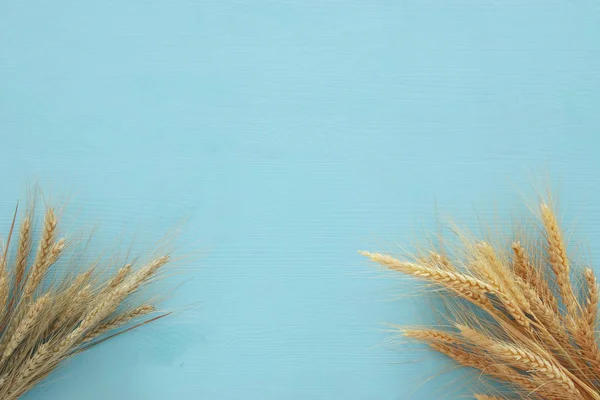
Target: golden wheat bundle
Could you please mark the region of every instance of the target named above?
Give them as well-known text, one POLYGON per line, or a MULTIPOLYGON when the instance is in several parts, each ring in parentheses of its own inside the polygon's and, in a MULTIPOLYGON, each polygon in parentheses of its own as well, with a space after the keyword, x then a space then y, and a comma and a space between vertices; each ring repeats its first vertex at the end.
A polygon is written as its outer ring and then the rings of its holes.
POLYGON ((458 246, 433 246, 403 260, 381 253, 361 252, 365 256, 387 268, 427 282, 429 288, 440 294, 446 305, 441 313, 443 319, 433 327, 413 329, 400 328, 401 335, 427 345, 450 358, 458 365, 475 369, 478 377, 485 377, 485 385, 475 385, 488 392, 472 393, 476 399, 549 399, 554 400, 577 399, 600 399, 600 351, 597 335, 598 284, 592 269, 574 262, 567 253, 564 235, 550 201, 541 201, 535 213, 537 217, 531 225, 514 233, 506 240, 494 239, 482 240, 455 229, 458 246))
POLYGON ((169 314, 156 312, 156 300, 146 300, 138 293, 158 277, 163 266, 170 261, 165 253, 135 267, 134 263, 119 265, 102 273, 102 266, 99 261, 86 263, 85 249, 73 254, 70 261, 64 261, 71 243, 59 233, 57 211, 51 207, 46 207, 38 230, 34 222, 35 204, 31 204, 19 224, 16 223, 16 211, 6 244, 0 255, 0 398, 4 400, 16 399, 46 377, 66 359, 103 341, 169 314), (56 265, 62 262, 73 269, 59 275, 56 265))

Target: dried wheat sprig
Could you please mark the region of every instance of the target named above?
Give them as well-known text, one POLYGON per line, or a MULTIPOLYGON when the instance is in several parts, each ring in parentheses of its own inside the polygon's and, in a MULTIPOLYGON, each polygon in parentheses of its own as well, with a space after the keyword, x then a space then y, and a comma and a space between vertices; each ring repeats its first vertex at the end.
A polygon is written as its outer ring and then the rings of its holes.
POLYGON ((48 255, 46 262, 45 268, 47 268, 52 265, 57 261, 60 256, 66 245, 66 241, 65 238, 60 238, 57 242, 53 244, 48 255))
POLYGON ((497 381, 506 383, 512 385, 516 390, 525 391, 531 393, 547 394, 552 393, 542 387, 543 384, 534 378, 519 373, 513 369, 500 363, 495 363, 483 354, 470 351, 464 349, 447 343, 441 343, 433 341, 428 344, 430 348, 447 356, 462 366, 473 368, 479 370, 484 374, 497 381))
POLYGON ((514 251, 513 267, 515 274, 526 282, 530 282, 531 277, 535 274, 532 266, 529 261, 526 251, 519 241, 517 241, 512 244, 513 253, 514 251))
POLYGON ((512 243, 512 249, 514 254, 513 263, 515 274, 526 282, 538 293, 539 297, 542 301, 550 306, 555 313, 558 313, 558 304, 557 300, 549 286, 547 281, 543 277, 540 271, 536 270, 536 268, 529 258, 526 249, 521 244, 519 240, 512 243))
POLYGON ((92 295, 91 285, 88 284, 77 292, 76 291, 72 297, 67 297, 68 303, 58 316, 58 317, 54 325, 55 329, 59 329, 64 326, 69 322, 73 320, 78 320, 86 310, 92 295))
POLYGON ((573 316, 578 315, 579 311, 579 306, 570 281, 570 267, 565 245, 563 239, 562 234, 556 216, 548 204, 542 203, 540 207, 543 225, 546 232, 549 260, 550 264, 555 275, 557 285, 568 313, 573 316))
POLYGON ((515 299, 519 307, 526 313, 530 311, 530 306, 528 301, 517 285, 513 285, 514 280, 514 276, 507 265, 500 260, 493 246, 486 242, 482 242, 475 246, 476 250, 483 259, 482 262, 476 264, 484 274, 491 282, 495 282, 495 286, 502 289, 509 297, 515 299))
POLYGON ((9 287, 9 279, 8 275, 3 266, 0 266, 0 315, 4 315, 5 310, 8 304, 9 292, 10 288, 9 287))
POLYGON ((537 327, 540 328, 537 333, 543 339, 546 346, 560 357, 564 358, 573 365, 578 364, 573 359, 569 357, 569 353, 575 350, 561 318, 555 313, 550 306, 542 301, 532 289, 528 292, 530 296, 529 297, 533 315, 538 323, 537 327))
POLYGON ((149 281, 158 271, 159 269, 170 261, 170 257, 168 255, 164 255, 148 263, 135 272, 131 276, 128 280, 124 280, 123 286, 128 288, 130 294, 132 293, 145 283, 149 281))
POLYGON ((0 362, 5 361, 13 352, 16 348, 25 338, 29 334, 31 330, 41 317, 41 314, 44 310, 51 300, 51 293, 47 293, 29 305, 24 317, 15 328, 13 333, 6 345, 3 349, 3 353, 0 362))
POLYGON ((89 342, 101 336, 122 326, 135 319, 149 314, 155 311, 155 306, 147 304, 138 307, 126 313, 117 316, 106 322, 99 325, 94 329, 87 333, 82 339, 82 343, 89 342))
POLYGON ((474 368, 485 371, 489 364, 488 359, 482 355, 470 352, 451 343, 441 343, 436 341, 428 342, 429 347, 451 358, 456 361, 461 365, 474 368))
POLYGON ((417 340, 429 342, 433 342, 433 341, 445 343, 457 343, 458 339, 456 336, 450 333, 438 330, 429 329, 425 330, 419 329, 402 329, 401 334, 406 337, 417 340))
POLYGON ((102 290, 99 295, 99 297, 105 296, 108 293, 113 290, 121 284, 130 273, 132 269, 132 264, 128 264, 123 267, 118 270, 118 271, 110 281, 106 285, 102 290))
POLYGON ((31 251, 32 235, 32 212, 28 212, 23 221, 20 228, 19 243, 15 263, 15 274, 14 291, 17 292, 20 290, 25 272, 27 262, 31 251))
POLYGON ((72 341, 79 338, 96 324, 101 321, 115 311, 118 306, 125 298, 131 294, 147 281, 155 275, 159 268, 165 265, 169 260, 169 256, 163 256, 147 264, 134 273, 134 274, 110 291, 104 296, 89 310, 79 326, 70 334, 72 341))
POLYGON ((5 249, 2 256, 0 260, 0 332, 6 325, 6 317, 8 314, 10 306, 9 298, 10 294, 10 278, 6 266, 6 255, 9 249, 5 249))
POLYGON ((456 272, 457 270, 455 266, 454 267, 446 255, 438 253, 434 251, 430 251, 427 255, 420 260, 420 261, 429 266, 435 268, 456 272))
POLYGON ((43 231, 34 262, 28 278, 26 282, 23 297, 26 298, 30 298, 37 287, 42 280, 46 271, 48 265, 47 261, 53 247, 57 223, 57 219, 53 209, 52 208, 48 208, 45 215, 43 231))
POLYGON ((574 334, 575 340, 578 345, 580 350, 584 357, 584 361, 588 363, 596 376, 600 376, 600 351, 595 332, 586 325, 584 325, 574 334))
POLYGON ((97 303, 92 303, 89 309, 79 325, 66 339, 70 342, 74 342, 83 336, 86 332, 113 312, 114 312, 124 299, 128 296, 129 292, 123 288, 116 288, 98 301, 97 303))
POLYGON ((111 290, 115 288, 123 282, 123 281, 126 277, 131 272, 132 266, 131 264, 127 264, 119 270, 112 280, 111 279, 107 286, 108 290, 111 290))
POLYGON ((575 388, 575 384, 565 371, 553 362, 527 349, 518 347, 510 344, 496 343, 488 349, 500 357, 510 361, 515 367, 520 368, 526 371, 531 371, 551 380, 555 380, 561 384, 571 395, 580 395, 579 391, 575 388))
MULTIPOLYGON (((483 333, 464 325, 458 326, 462 336, 478 348, 485 348, 491 355, 495 356, 499 359, 511 363, 513 367, 536 374, 542 379, 557 383, 568 393, 573 396, 579 396, 580 392, 576 389, 575 385, 568 372, 559 363, 555 362, 551 353, 547 353, 539 354, 527 347, 511 343, 501 341, 490 338, 487 334, 483 333)), ((539 350, 541 348, 534 343, 529 342, 529 345, 539 350)))
POLYGON ((10 399, 15 399, 19 397, 36 382, 40 379, 40 376, 46 376, 55 366, 58 360, 66 356, 70 343, 63 339, 55 348, 51 342, 42 343, 34 354, 19 368, 15 371, 11 373, 12 380, 5 376, 1 377, 6 383, 5 398, 10 399))
POLYGON ((442 343, 432 341, 428 344, 431 348, 447 356, 463 366, 474 368, 493 379, 511 385, 519 393, 527 394, 527 398, 538 399, 564 400, 566 393, 561 390, 562 386, 554 387, 552 383, 544 379, 530 375, 525 375, 506 365, 478 352, 475 349, 467 350, 465 348, 457 347, 456 344, 442 343))
POLYGON ((441 270, 413 263, 403 262, 387 255, 362 251, 360 253, 381 264, 392 270, 398 271, 423 279, 428 280, 446 287, 462 295, 475 304, 488 311, 492 311, 492 304, 485 294, 494 294, 501 300, 502 304, 508 312, 520 325, 529 326, 529 321, 524 312, 513 298, 499 287, 496 282, 488 283, 471 276, 456 272, 441 270))
POLYGON ((598 309, 598 303, 599 299, 598 292, 598 286, 596 278, 593 272, 590 268, 586 268, 584 272, 585 277, 587 285, 586 286, 587 292, 585 314, 585 321, 589 327, 595 331, 598 309))
POLYGON ((473 293, 472 298, 476 299, 476 302, 483 302, 486 307, 490 303, 486 301, 485 294, 497 291, 497 288, 487 283, 475 278, 461 273, 437 269, 413 263, 403 262, 396 259, 390 256, 379 253, 373 253, 364 251, 360 251, 359 253, 382 265, 392 270, 400 271, 413 276, 434 282, 447 287, 458 291, 463 294, 468 293, 473 293))

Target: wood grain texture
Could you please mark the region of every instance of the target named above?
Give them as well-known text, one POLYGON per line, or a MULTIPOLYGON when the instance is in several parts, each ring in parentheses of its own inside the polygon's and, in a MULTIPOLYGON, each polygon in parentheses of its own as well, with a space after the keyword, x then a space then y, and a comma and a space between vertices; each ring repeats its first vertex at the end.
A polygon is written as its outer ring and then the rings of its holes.
MULTIPOLYGON (((151 399, 406 399, 443 360, 417 363, 427 353, 402 353, 381 345, 388 336, 383 323, 417 323, 428 306, 412 296, 393 303, 403 286, 376 273, 355 251, 361 248, 393 250, 396 243, 405 244, 424 229, 435 229, 435 207, 461 221, 473 222, 473 208, 485 214, 494 204, 510 208, 520 203, 517 188, 527 187, 530 176, 547 171, 562 182, 558 187, 567 217, 578 218, 578 233, 594 244, 600 237, 597 198, 600 193, 599 110, 600 6, 595 2, 510 1, 501 3, 466 1, 425 2, 293 1, 277 2, 115 1, 4 2, 0 7, 0 118, 1 218, 7 228, 16 195, 24 192, 26 181, 39 180, 55 198, 71 197, 71 207, 82 220, 99 225, 98 246, 110 246, 133 235, 140 252, 182 217, 190 217, 179 244, 184 253, 203 253, 187 272, 190 281, 179 290, 171 305, 202 304, 199 309, 120 338, 76 359, 49 382, 26 398, 96 399, 113 398, 151 399)), ((443 383, 418 390, 413 398, 436 399, 449 390, 443 383)))

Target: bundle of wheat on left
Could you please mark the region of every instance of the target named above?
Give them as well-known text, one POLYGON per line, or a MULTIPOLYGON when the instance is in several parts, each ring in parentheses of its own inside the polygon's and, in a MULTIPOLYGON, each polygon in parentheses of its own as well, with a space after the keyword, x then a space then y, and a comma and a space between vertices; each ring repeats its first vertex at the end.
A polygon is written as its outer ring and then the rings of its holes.
POLYGON ((156 311, 156 300, 146 300, 138 293, 159 277, 164 265, 169 262, 169 255, 163 254, 144 262, 118 263, 114 261, 99 262, 86 262, 86 250, 70 251, 74 242, 58 233, 58 211, 52 207, 46 207, 40 219, 39 230, 34 221, 36 205, 32 202, 19 223, 16 212, 5 244, 0 255, 0 399, 9 400, 18 398, 46 377, 66 359, 104 340, 167 315, 156 311), (61 263, 67 268, 66 272, 55 266, 61 263))

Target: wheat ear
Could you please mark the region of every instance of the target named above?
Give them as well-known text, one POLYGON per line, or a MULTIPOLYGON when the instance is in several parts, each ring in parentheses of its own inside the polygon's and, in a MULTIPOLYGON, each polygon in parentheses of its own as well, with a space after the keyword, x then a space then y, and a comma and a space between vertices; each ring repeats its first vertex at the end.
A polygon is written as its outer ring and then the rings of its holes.
POLYGON ((53 209, 49 207, 45 215, 43 232, 32 269, 26 282, 23 296, 29 299, 42 280, 45 274, 48 265, 47 261, 53 247, 57 223, 57 219, 53 209))
POLYGON ((563 239, 561 230, 554 212, 547 204, 544 203, 540 206, 543 225, 546 233, 549 261, 556 278, 556 282, 569 315, 574 316, 579 314, 579 307, 570 280, 570 267, 565 245, 563 239))
POLYGON ((25 217, 20 228, 19 241, 15 263, 15 271, 14 292, 19 292, 24 275, 29 255, 31 250, 32 234, 32 216, 30 211, 25 217))
POLYGON ((413 263, 402 262, 390 256, 379 253, 374 253, 362 251, 359 253, 368 257, 372 260, 392 270, 400 271, 415 277, 431 281, 451 289, 467 298, 474 303, 485 309, 489 309, 493 306, 486 296, 486 293, 492 293, 496 291, 494 287, 478 279, 460 273, 433 268, 413 263))
POLYGON ((586 281, 586 286, 587 292, 585 314, 585 321, 589 327, 595 331, 598 309, 598 303, 599 299, 598 292, 598 286, 596 278, 593 272, 590 268, 585 268, 584 274, 586 281))
POLYGON ((155 307, 151 305, 143 305, 121 315, 117 316, 110 320, 97 326, 97 327, 86 334, 82 339, 83 343, 91 341, 99 337, 108 332, 118 328, 137 318, 147 315, 155 311, 155 307))
POLYGON ((105 295, 119 286, 131 272, 132 266, 131 264, 128 264, 123 267, 119 269, 115 275, 107 284, 100 293, 98 297, 105 295))
POLYGON ((550 306, 555 313, 558 313, 558 303, 556 297, 550 288, 547 281, 543 278, 529 258, 527 252, 520 242, 520 240, 512 243, 513 254, 514 252, 513 264, 515 275, 523 280, 535 290, 542 301, 550 306))
POLYGON ((517 301, 512 298, 510 294, 505 293, 495 282, 488 283, 471 276, 457 272, 442 270, 414 263, 403 262, 385 254, 360 251, 361 254, 386 267, 419 278, 431 281, 450 289, 466 298, 476 305, 487 311, 493 312, 494 308, 492 304, 486 295, 489 293, 497 296, 511 316, 521 325, 526 327, 529 326, 529 321, 517 301))

